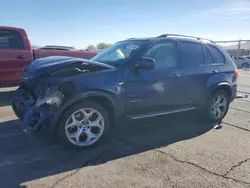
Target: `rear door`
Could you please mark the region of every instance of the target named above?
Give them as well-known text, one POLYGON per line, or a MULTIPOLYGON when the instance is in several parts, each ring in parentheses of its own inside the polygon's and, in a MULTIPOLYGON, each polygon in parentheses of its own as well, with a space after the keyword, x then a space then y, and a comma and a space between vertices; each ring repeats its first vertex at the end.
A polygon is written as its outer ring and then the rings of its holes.
POLYGON ((27 50, 25 47, 24 40, 25 40, 19 32, 15 30, 7 29, 1 29, 0 27, 0 84, 9 84, 18 83, 20 79, 20 72, 23 67, 32 61, 32 53, 31 49, 27 50))
POLYGON ((182 89, 183 93, 183 97, 187 103, 192 105, 203 104, 206 99, 207 93, 207 81, 211 72, 211 70, 206 68, 205 60, 205 56, 203 46, 201 43, 196 42, 184 41, 180 41, 180 49, 181 53, 180 56, 181 70, 180 68, 181 74, 180 82, 182 89))

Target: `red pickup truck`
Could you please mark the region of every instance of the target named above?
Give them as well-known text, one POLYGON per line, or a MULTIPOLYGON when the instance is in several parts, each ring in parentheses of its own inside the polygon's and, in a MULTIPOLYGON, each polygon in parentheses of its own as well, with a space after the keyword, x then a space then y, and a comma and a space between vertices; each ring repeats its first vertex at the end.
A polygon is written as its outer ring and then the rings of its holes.
POLYGON ((12 27, 8 27, 0 26, 0 85, 18 84, 20 79, 20 72, 22 68, 26 65, 31 63, 35 59, 51 56, 65 56, 78 57, 82 58, 89 59, 95 56, 98 52, 82 51, 77 51, 55 50, 33 50, 32 48, 26 32, 24 29, 12 27))

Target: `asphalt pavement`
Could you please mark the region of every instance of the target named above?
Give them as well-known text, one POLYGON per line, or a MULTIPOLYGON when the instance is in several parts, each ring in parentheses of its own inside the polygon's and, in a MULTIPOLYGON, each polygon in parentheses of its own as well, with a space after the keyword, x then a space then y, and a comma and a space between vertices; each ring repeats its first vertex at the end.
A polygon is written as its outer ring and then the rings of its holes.
MULTIPOLYGON (((10 106, 15 87, 0 88, 0 187, 6 188, 13 187, 77 187, 98 188, 149 187, 157 188, 178 187, 230 187, 234 188, 243 187, 250 187, 250 97, 245 99, 236 99, 231 105, 229 111, 222 124, 221 128, 217 130, 213 129, 213 125, 199 120, 193 112, 184 113, 136 121, 129 121, 119 124, 112 130, 108 139, 101 143, 97 147, 82 151, 65 149, 57 143, 56 139, 45 137, 37 137, 32 134, 23 132, 20 122, 15 116, 10 106)), ((238 92, 250 94, 250 71, 240 70, 239 75, 238 92)))

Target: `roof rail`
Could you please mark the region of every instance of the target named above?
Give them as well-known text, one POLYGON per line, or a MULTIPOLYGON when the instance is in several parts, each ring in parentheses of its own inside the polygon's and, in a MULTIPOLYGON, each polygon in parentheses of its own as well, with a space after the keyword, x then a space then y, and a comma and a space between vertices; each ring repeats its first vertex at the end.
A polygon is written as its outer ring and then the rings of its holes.
POLYGON ((204 40, 208 41, 212 43, 216 43, 214 41, 207 39, 199 37, 190 36, 186 35, 172 34, 163 34, 157 37, 158 38, 162 38, 171 36, 169 37, 176 37, 174 36, 179 37, 190 38, 198 40, 204 40))

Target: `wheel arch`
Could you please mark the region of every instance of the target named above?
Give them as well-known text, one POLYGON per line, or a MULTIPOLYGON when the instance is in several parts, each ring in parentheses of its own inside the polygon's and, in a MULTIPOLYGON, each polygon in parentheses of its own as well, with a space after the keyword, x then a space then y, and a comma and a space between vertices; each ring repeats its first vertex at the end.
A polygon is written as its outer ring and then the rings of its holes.
POLYGON ((217 85, 212 91, 211 94, 220 89, 226 91, 228 95, 229 99, 229 101, 232 95, 232 90, 231 85, 227 82, 222 82, 218 84, 217 85))
POLYGON ((68 99, 61 107, 57 112, 55 116, 53 117, 51 122, 49 126, 50 126, 50 131, 53 135, 54 134, 58 126, 60 119, 60 118, 64 113, 67 110, 73 105, 77 103, 82 102, 89 100, 92 100, 98 103, 106 109, 108 113, 110 120, 111 123, 113 123, 117 115, 116 112, 116 101, 112 95, 104 91, 90 91, 88 92, 83 92, 75 95, 68 99))

